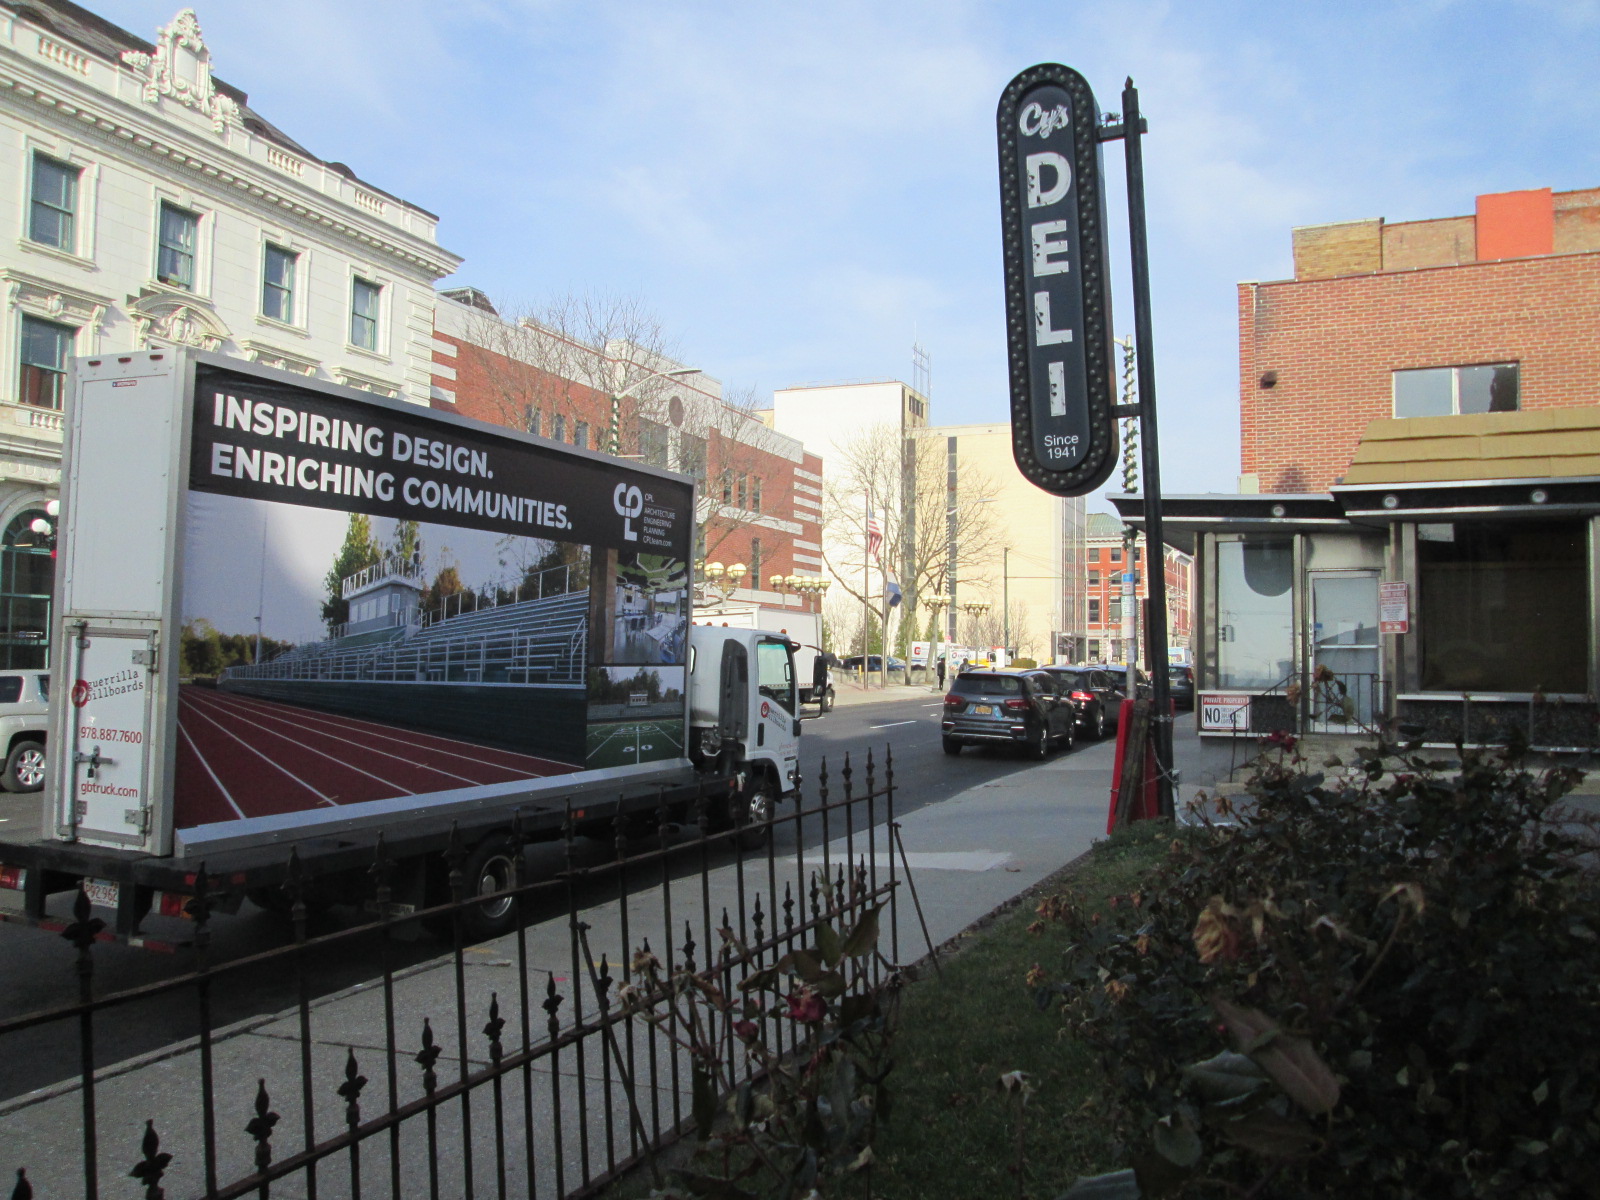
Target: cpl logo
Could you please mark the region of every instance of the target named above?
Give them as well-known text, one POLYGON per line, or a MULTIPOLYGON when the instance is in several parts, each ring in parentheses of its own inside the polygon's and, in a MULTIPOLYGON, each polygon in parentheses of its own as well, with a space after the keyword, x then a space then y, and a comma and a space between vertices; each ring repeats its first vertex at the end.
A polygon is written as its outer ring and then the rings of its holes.
POLYGON ((614 506, 618 514, 624 518, 624 539, 632 541, 638 540, 638 534, 632 522, 642 514, 644 503, 643 491, 637 486, 619 482, 614 492, 614 506))

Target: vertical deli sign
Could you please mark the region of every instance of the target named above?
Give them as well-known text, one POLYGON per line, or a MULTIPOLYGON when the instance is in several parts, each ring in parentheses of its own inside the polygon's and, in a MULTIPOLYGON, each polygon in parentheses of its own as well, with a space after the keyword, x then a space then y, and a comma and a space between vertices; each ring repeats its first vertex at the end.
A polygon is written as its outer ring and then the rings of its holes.
POLYGON ((998 105, 997 116, 1014 457, 1024 476, 1046 491, 1065 497, 1090 493, 1110 476, 1118 455, 1113 413, 1115 387, 1098 112, 1089 84, 1076 71, 1058 64, 1041 64, 1021 73, 1007 86, 998 105))

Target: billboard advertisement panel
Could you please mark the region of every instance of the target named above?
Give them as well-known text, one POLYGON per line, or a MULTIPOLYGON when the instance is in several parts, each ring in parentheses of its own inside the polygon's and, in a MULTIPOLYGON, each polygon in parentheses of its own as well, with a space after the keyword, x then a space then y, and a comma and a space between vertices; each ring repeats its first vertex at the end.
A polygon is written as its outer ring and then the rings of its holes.
POLYGON ((200 363, 197 367, 180 547, 181 682, 178 691, 175 803, 177 828, 375 801, 509 792, 551 775, 682 757, 693 496, 690 483, 514 435, 200 363))

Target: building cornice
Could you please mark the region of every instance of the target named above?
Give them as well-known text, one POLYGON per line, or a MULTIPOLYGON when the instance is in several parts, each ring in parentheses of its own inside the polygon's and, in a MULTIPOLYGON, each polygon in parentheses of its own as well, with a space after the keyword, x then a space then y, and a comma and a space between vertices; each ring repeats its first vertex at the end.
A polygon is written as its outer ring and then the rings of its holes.
POLYGON ((68 87, 55 86, 18 68, 16 51, 0 46, 0 88, 46 112, 71 120, 74 128, 193 174, 200 180, 226 187, 270 209, 274 208, 351 240, 369 250, 411 264, 439 279, 454 272, 464 260, 433 243, 417 237, 397 237, 328 209, 346 202, 284 177, 283 186, 261 174, 257 163, 224 146, 203 146, 175 125, 160 133, 116 109, 128 107, 124 101, 95 90, 90 98, 73 94, 75 81, 65 77, 60 81, 68 87))

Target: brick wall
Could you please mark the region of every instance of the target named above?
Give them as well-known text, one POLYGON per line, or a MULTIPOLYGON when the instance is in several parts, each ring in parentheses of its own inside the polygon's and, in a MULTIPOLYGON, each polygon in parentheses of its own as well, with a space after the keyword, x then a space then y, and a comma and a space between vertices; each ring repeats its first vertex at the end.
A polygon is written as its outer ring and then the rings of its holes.
MULTIPOLYGON (((1342 475, 1369 420, 1392 417, 1392 372, 1397 369, 1519 362, 1522 409, 1593 405, 1600 400, 1600 253, 1590 252, 1321 278, 1242 284, 1239 288, 1241 471, 1259 474, 1261 492, 1324 491, 1342 475), (1275 374, 1273 387, 1260 386, 1264 372, 1275 374)), ((1557 196, 1555 237, 1572 245, 1600 228, 1600 208, 1558 203, 1575 194, 1557 196)), ((1460 232, 1442 220, 1435 243, 1442 251, 1453 245, 1460 232)))

